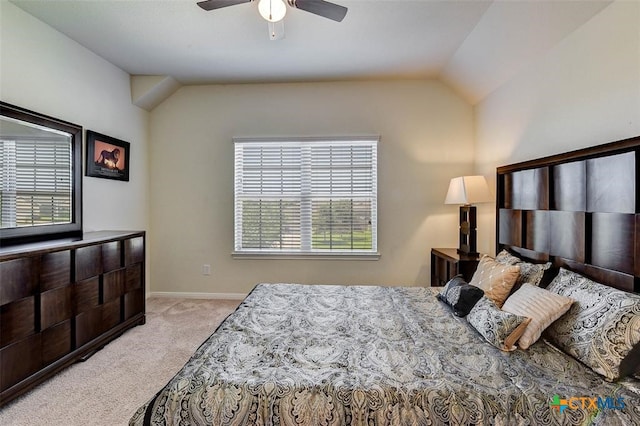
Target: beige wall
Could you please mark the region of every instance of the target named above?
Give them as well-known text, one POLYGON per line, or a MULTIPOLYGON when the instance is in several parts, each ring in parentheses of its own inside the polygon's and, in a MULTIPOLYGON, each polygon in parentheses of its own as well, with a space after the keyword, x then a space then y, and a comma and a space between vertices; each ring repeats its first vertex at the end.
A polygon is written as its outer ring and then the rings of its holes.
POLYGON ((148 113, 131 104, 128 74, 83 47, 5 0, 0 2, 0 99, 6 102, 83 126, 83 127, 127 141, 131 143, 131 164, 130 183, 87 177, 83 177, 83 223, 85 231, 112 229, 117 230, 144 230, 148 228, 148 182, 147 147, 148 113))
POLYGON ((405 81, 401 82, 378 82, 191 86, 182 89, 152 111, 150 123, 151 230, 153 292, 246 293, 258 282, 334 283, 347 284, 426 285, 429 281, 429 248, 435 246, 455 246, 457 242, 457 208, 443 205, 449 178, 471 172, 473 161, 473 108, 438 81, 405 81), (259 260, 233 259, 233 136, 327 136, 331 135, 380 135, 379 156, 379 250, 382 257, 377 261, 302 260, 259 260), (201 275, 202 264, 211 264, 212 276, 201 275))
MULTIPOLYGON (((489 177, 495 186, 495 167, 640 135, 640 2, 618 1, 609 6, 547 53, 493 93, 476 106, 476 144, 475 155, 476 171, 489 177)), ((493 253, 495 246, 495 211, 490 206, 479 206, 479 230, 492 238, 479 240, 479 250, 493 253)))
MULTIPOLYGON (((456 246, 456 207, 442 205, 449 178, 474 171, 493 179, 496 166, 640 135, 640 2, 616 1, 473 108, 437 81, 200 86, 183 88, 149 114, 130 103, 129 75, 6 1, 0 2, 0 98, 4 101, 66 120, 133 143, 131 182, 125 183, 84 177, 84 229, 148 229, 154 292, 245 293, 258 281, 407 285, 425 285, 429 280, 429 247, 456 246), (381 135, 379 182, 379 261, 279 260, 233 260, 230 255, 233 244, 233 187, 232 136, 381 135), (212 276, 200 275, 204 263, 212 264, 212 276)), ((492 253, 494 245, 494 213, 491 206, 480 206, 479 249, 492 253)))

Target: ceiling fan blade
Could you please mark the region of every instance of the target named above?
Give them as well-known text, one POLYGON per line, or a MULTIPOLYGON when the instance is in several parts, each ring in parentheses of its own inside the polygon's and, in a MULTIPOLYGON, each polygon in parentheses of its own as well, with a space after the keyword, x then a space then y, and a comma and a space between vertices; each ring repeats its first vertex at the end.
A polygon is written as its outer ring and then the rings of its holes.
POLYGON ((236 5, 238 4, 251 2, 251 0, 205 0, 196 3, 203 9, 208 11, 212 10, 226 7, 236 5))
POLYGON ((342 21, 346 14, 348 9, 346 7, 322 0, 288 0, 289 4, 293 7, 330 19, 338 22, 342 21))

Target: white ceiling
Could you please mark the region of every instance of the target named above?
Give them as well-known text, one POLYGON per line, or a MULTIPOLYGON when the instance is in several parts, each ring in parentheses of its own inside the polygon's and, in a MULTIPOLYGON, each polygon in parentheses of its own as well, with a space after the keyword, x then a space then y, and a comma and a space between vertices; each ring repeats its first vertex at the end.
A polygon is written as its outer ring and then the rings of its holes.
POLYGON ((558 43, 608 5, 612 1, 464 0, 334 0, 349 9, 344 21, 339 23, 289 7, 284 21, 285 39, 269 41, 266 22, 258 14, 256 1, 207 12, 196 5, 196 0, 103 0, 85 1, 53 0, 10 0, 16 5, 132 75, 156 75, 171 76, 183 84, 312 81, 439 77, 455 88, 472 103, 478 102, 537 57, 558 43))

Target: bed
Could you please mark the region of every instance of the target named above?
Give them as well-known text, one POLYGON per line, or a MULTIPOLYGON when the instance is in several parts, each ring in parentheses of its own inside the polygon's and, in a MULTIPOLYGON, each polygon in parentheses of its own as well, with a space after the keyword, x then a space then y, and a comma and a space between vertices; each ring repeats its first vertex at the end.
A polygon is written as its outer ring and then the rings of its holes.
POLYGON ((531 290, 570 295, 574 303, 529 348, 509 351, 493 343, 477 324, 487 321, 478 307, 485 302, 486 290, 467 317, 457 316, 445 297, 437 297, 445 290, 436 288, 279 284, 259 284, 203 344, 173 379, 134 414, 129 424, 298 425, 413 425, 465 424, 528 425, 583 424, 624 425, 640 424, 640 342, 640 237, 637 187, 640 138, 627 140, 497 169, 496 251, 506 254, 520 272, 529 264, 541 272, 535 287, 527 283, 505 296, 503 311, 518 292, 531 290), (620 310, 615 325, 607 328, 608 341, 595 339, 589 330, 620 310), (628 347, 615 369, 598 368, 612 347, 614 352, 626 343, 628 347), (581 334, 575 337, 576 323, 581 334))

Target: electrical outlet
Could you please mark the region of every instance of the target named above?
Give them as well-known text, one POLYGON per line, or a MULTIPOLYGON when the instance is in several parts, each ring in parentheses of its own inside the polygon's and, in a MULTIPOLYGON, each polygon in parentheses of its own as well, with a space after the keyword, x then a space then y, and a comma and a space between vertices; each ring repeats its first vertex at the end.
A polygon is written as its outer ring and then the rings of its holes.
POLYGON ((211 273, 211 266, 208 264, 204 264, 202 267, 202 274, 205 275, 210 275, 211 273))

